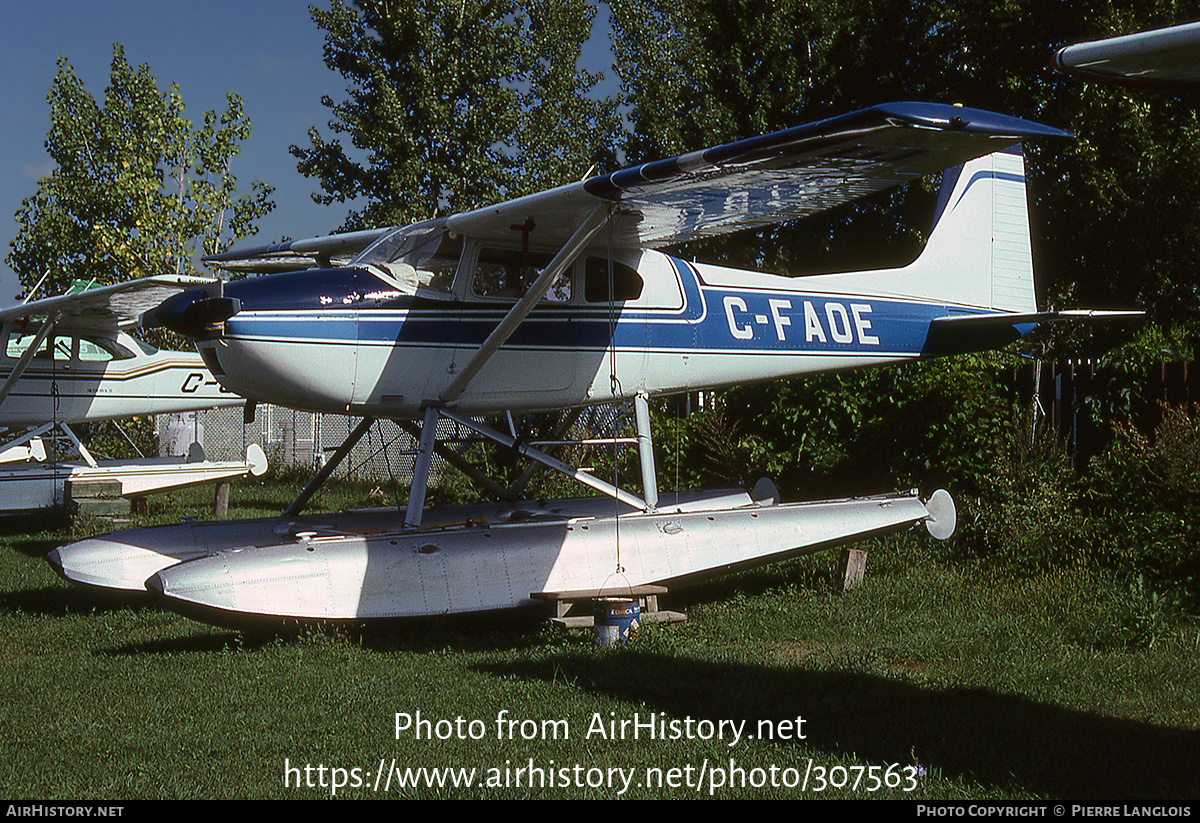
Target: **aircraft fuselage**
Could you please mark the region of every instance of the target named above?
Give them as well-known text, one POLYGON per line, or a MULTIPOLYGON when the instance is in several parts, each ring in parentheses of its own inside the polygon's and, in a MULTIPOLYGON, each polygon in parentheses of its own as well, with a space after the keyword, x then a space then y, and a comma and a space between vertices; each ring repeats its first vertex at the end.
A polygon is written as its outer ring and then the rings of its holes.
MULTIPOLYGON (((455 408, 473 413, 561 408, 628 398, 639 392, 655 395, 905 360, 939 353, 926 346, 930 321, 938 317, 981 310, 939 303, 853 292, 833 294, 805 287, 808 279, 775 276, 689 263, 652 251, 623 258, 646 286, 634 299, 587 303, 587 287, 572 289, 566 300, 544 298, 456 401, 455 408)), ((450 295, 402 294, 365 269, 344 268, 298 272, 229 283, 224 292, 240 301, 240 310, 226 322, 223 334, 197 343, 205 361, 227 388, 248 398, 317 411, 384 417, 412 417, 438 395, 507 312, 512 303, 466 293, 450 295)))
MULTIPOLYGON (((77 332, 49 334, 0 405, 0 427, 22 428, 54 421, 69 423, 118 418, 133 415, 164 413, 243 403, 244 399, 233 395, 213 378, 197 353, 157 350, 123 334, 97 334, 77 332)), ((0 363, 0 384, 9 377, 35 335, 12 324, 4 327, 0 363)))

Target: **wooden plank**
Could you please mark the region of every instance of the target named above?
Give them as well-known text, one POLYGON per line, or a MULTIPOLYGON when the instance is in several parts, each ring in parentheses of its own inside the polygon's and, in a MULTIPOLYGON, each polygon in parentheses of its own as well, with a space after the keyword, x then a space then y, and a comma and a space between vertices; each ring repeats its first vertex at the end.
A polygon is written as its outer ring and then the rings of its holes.
POLYGON ((592 614, 574 615, 568 614, 573 606, 586 603, 599 597, 622 597, 638 599, 642 607, 640 621, 644 623, 673 623, 686 621, 686 614, 669 611, 659 611, 658 596, 669 592, 668 587, 656 585, 626 587, 621 590, 579 590, 552 592, 531 592, 531 598, 554 604, 554 614, 550 622, 565 628, 590 628, 594 626, 594 618, 592 614))
POLYGON ((638 597, 664 594, 669 591, 668 587, 657 585, 643 585, 611 590, 606 589, 596 590, 577 590, 553 592, 534 592, 530 594, 531 598, 551 602, 559 600, 577 600, 592 599, 597 597, 612 596, 638 597))
MULTIPOLYGON (((680 612, 666 611, 657 611, 655 612, 643 612, 639 619, 639 623, 673 623, 686 622, 686 615, 680 612)), ((594 627, 594 618, 590 615, 579 615, 581 616, 559 617, 550 618, 550 622, 561 627, 571 629, 585 629, 594 627)))
POLYGON ((219 518, 225 518, 228 513, 228 508, 231 485, 228 481, 222 481, 217 484, 214 497, 214 517, 219 518))

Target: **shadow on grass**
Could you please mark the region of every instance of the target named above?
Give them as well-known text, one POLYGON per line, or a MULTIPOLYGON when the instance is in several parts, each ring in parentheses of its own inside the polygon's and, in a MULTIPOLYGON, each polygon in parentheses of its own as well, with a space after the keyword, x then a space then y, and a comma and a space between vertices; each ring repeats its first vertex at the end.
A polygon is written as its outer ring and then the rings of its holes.
POLYGON ((71 614, 81 614, 100 613, 125 609, 141 610, 153 607, 147 594, 128 593, 86 588, 80 586, 47 587, 9 592, 0 592, 0 612, 13 613, 17 612, 40 617, 61 617, 71 614))
MULTIPOLYGON (((258 631, 241 631, 195 623, 205 634, 134 643, 108 649, 106 653, 117 656, 208 651, 231 648, 250 650, 278 643, 289 644, 348 642, 367 650, 382 653, 398 651, 420 653, 435 651, 467 652, 476 651, 509 651, 541 645, 544 620, 540 615, 515 610, 511 613, 496 615, 453 615, 373 621, 367 624, 349 621, 290 621, 284 625, 258 631)), ((147 608, 156 608, 152 600, 147 608)), ((173 619, 179 616, 167 613, 173 619)))
POLYGON ((478 670, 500 677, 517 677, 552 682, 573 681, 576 687, 637 705, 643 717, 652 710, 697 719, 747 721, 746 732, 752 735, 759 720, 806 719, 804 745, 841 756, 850 753, 868 764, 914 763, 941 771, 946 778, 1064 798, 1192 798, 1200 796, 1200 731, 1175 729, 1110 718, 980 689, 932 689, 852 671, 823 672, 779 667, 711 663, 625 649, 613 654, 565 651, 543 659, 477 666, 478 670))
POLYGON ((35 538, 11 540, 7 541, 8 547, 27 557, 37 559, 44 559, 47 553, 73 538, 54 537, 42 539, 35 538))
POLYGON ((132 643, 104 651, 105 654, 115 657, 137 657, 145 655, 189 653, 210 653, 236 650, 249 652, 261 649, 279 641, 275 638, 264 636, 249 636, 217 629, 203 630, 208 627, 201 627, 201 632, 188 636, 132 643))

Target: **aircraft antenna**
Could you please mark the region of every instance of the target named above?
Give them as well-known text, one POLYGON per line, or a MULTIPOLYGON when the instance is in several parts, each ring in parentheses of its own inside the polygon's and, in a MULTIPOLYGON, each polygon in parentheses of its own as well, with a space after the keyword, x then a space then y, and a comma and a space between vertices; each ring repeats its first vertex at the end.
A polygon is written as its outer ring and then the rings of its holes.
POLYGON ((28 295, 22 302, 24 304, 28 303, 33 297, 42 284, 49 275, 50 272, 48 268, 47 269, 40 279, 30 291, 28 295))

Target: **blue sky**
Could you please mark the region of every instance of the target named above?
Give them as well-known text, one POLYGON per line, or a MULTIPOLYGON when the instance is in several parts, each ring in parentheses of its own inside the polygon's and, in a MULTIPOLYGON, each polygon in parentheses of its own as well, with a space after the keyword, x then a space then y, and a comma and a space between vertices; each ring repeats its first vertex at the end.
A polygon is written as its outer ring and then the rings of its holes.
MULTIPOLYGON (((322 61, 323 33, 310 19, 307 3, 296 0, 0 0, 0 75, 4 83, 4 115, 0 125, 0 306, 13 302, 20 288, 13 273, 2 261, 18 228, 14 218, 23 199, 36 193, 38 179, 50 173, 55 166, 43 147, 50 120, 46 96, 55 75, 57 58, 66 56, 87 88, 97 98, 107 86, 113 43, 121 43, 131 65, 147 64, 161 86, 176 82, 193 120, 199 121, 208 109, 223 110, 228 91, 240 93, 253 131, 232 171, 244 184, 258 179, 275 186, 276 209, 261 222, 259 234, 242 245, 272 242, 284 236, 302 237, 326 234, 342 223, 347 209, 343 205, 321 206, 310 200, 317 183, 301 176, 288 147, 307 144, 307 130, 313 126, 324 128, 329 112, 319 103, 323 94, 342 100, 346 84, 341 76, 327 69, 322 61)), ((595 71, 607 62, 607 35, 594 36, 587 62, 595 71)), ((611 83, 612 69, 603 68, 611 83)))

